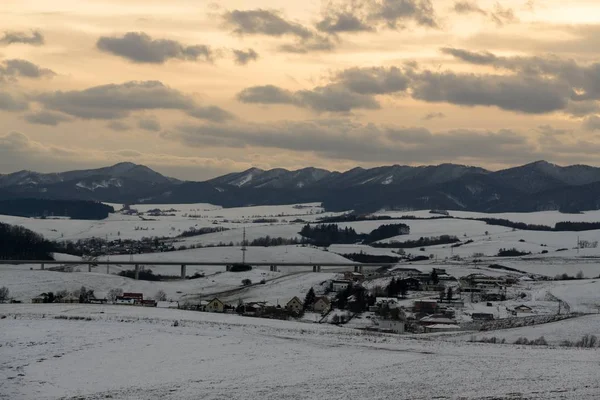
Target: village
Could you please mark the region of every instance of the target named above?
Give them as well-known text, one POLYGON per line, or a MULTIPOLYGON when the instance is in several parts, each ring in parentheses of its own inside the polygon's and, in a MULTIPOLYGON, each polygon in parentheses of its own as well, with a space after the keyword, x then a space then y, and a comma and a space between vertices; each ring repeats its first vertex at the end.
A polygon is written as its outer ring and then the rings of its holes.
POLYGON ((513 287, 529 277, 499 276, 490 276, 482 274, 471 274, 458 279, 452 276, 445 269, 434 268, 428 273, 418 269, 404 266, 389 268, 384 277, 378 272, 361 273, 349 271, 337 274, 336 278, 310 288, 303 299, 297 296, 275 303, 267 301, 226 301, 218 297, 202 299, 198 301, 173 301, 161 290, 157 293, 124 292, 117 288, 104 293, 83 288, 71 293, 66 291, 43 293, 29 300, 34 304, 49 303, 110 304, 122 306, 167 308, 201 312, 234 314, 249 317, 285 320, 291 319, 307 323, 342 325, 357 329, 399 334, 412 333, 457 332, 467 330, 486 330, 486 325, 528 317, 528 324, 536 324, 536 316, 547 322, 549 317, 560 320, 569 314, 568 306, 564 305, 561 313, 561 302, 557 303, 555 312, 547 309, 537 310, 530 306, 518 302, 519 297, 513 287))

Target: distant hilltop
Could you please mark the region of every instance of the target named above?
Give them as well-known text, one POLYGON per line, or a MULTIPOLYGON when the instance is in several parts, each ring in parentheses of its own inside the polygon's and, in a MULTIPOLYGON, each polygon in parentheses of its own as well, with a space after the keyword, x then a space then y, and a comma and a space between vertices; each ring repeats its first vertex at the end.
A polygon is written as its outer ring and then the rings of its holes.
POLYGON ((182 181, 164 176, 145 166, 126 162, 103 168, 47 174, 30 171, 22 171, 0 176, 0 200, 24 198, 38 198, 60 200, 88 200, 119 203, 210 203, 227 207, 257 205, 268 205, 321 202, 326 209, 332 211, 354 210, 358 212, 370 212, 382 209, 431 209, 488 212, 525 212, 549 210, 575 212, 600 209, 600 168, 583 165, 561 166, 542 161, 498 171, 491 171, 478 167, 450 164, 417 167, 397 165, 379 167, 368 169, 356 168, 343 172, 335 172, 311 167, 293 171, 279 168, 268 170, 252 168, 242 172, 228 174, 202 182, 182 181))

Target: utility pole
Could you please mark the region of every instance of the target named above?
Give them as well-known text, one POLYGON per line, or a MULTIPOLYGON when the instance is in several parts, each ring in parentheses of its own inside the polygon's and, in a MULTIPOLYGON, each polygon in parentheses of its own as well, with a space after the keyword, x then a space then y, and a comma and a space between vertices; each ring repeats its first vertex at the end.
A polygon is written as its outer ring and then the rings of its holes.
POLYGON ((580 244, 580 238, 578 235, 577 240, 577 254, 579 254, 580 244))
POLYGON ((243 238, 241 252, 242 250, 242 264, 245 265, 246 253, 247 250, 246 245, 246 231, 244 226, 243 231, 243 238))

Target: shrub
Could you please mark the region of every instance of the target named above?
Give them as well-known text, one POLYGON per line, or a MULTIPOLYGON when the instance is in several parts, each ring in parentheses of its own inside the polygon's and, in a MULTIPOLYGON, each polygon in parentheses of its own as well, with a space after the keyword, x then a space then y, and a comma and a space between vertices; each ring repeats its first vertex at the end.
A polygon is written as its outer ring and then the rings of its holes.
POLYGON ((243 286, 249 286, 253 283, 252 282, 250 279, 246 278, 247 279, 243 279, 241 283, 242 283, 243 286))
POLYGON ((229 271, 232 272, 243 272, 252 270, 252 266, 251 266, 247 264, 237 263, 231 265, 229 271))

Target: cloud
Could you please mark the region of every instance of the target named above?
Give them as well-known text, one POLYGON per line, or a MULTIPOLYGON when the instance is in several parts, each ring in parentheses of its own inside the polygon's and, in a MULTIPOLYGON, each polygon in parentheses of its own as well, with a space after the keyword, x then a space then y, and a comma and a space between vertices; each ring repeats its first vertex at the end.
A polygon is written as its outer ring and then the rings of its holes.
POLYGON ((143 118, 139 120, 138 121, 138 126, 140 129, 152 132, 158 132, 162 129, 160 123, 157 119, 153 118, 143 118))
POLYGON ((513 9, 506 7, 502 7, 501 3, 496 3, 494 7, 493 11, 490 12, 490 16, 491 20, 497 24, 498 26, 502 26, 507 24, 512 23, 518 22, 518 18, 515 14, 513 9))
POLYGON ((121 84, 111 84, 92 87, 84 90, 47 92, 37 96, 35 100, 41 103, 46 109, 58 111, 83 119, 103 119, 107 120, 125 118, 135 111, 165 109, 180 110, 196 118, 213 120, 214 121, 228 119, 223 116, 232 115, 218 107, 212 106, 200 106, 190 97, 175 89, 169 87, 158 81, 132 81, 121 84))
POLYGON ((39 112, 27 114, 23 117, 26 121, 32 124, 36 124, 52 126, 56 126, 63 122, 69 122, 73 120, 63 114, 45 111, 39 111, 39 112))
POLYGON ((8 45, 13 44, 27 44, 37 46, 44 45, 45 41, 44 37, 40 31, 34 30, 30 32, 8 31, 4 31, 4 36, 0 40, 0 44, 8 45))
POLYGON ((235 61, 238 65, 245 65, 249 63, 251 61, 256 61, 259 57, 258 53, 254 50, 252 49, 248 49, 246 50, 233 50, 234 57, 235 61))
POLYGON ((237 10, 229 11, 223 14, 223 18, 227 26, 232 27, 235 33, 241 35, 254 35, 258 34, 278 37, 286 35, 290 35, 305 39, 311 37, 313 34, 309 29, 298 23, 286 20, 276 11, 263 9, 245 10, 246 11, 237 10))
POLYGON ((224 122, 235 119, 235 116, 229 112, 219 107, 215 106, 197 106, 187 111, 187 114, 195 118, 215 122, 224 122))
POLYGON ((458 1, 454 3, 453 9, 455 13, 462 14, 467 14, 476 13, 484 15, 487 15, 487 12, 478 6, 475 2, 471 1, 458 1))
POLYGON ((35 78, 52 77, 56 75, 56 73, 50 69, 42 68, 37 65, 25 60, 19 59, 11 59, 0 62, 0 81, 4 79, 12 80, 18 77, 35 78))
POLYGON ((316 27, 319 31, 334 34, 346 32, 358 32, 373 31, 374 27, 370 26, 357 15, 353 15, 351 11, 344 11, 337 13, 332 11, 330 15, 326 16, 316 24, 316 27))
POLYGON ((314 88, 310 90, 302 90, 293 92, 271 85, 250 87, 241 91, 237 96, 238 100, 245 103, 272 104, 288 104, 311 109, 317 112, 348 112, 354 109, 379 109, 380 105, 373 95, 387 94, 405 91, 408 87, 409 79, 401 70, 395 67, 387 68, 379 67, 377 68, 353 68, 342 71, 334 75, 332 84, 314 88))
POLYGON ((315 35, 308 38, 304 38, 300 39, 293 43, 290 43, 279 46, 279 50, 283 52, 303 54, 311 52, 327 52, 331 51, 335 48, 336 44, 336 40, 328 36, 315 35))
POLYGON ((236 97, 240 101, 244 103, 274 104, 294 104, 295 100, 292 92, 273 85, 267 85, 263 86, 258 86, 247 88, 238 93, 236 97))
POLYGON ((127 59, 137 63, 153 63, 160 64, 164 63, 170 59, 175 59, 193 61, 203 61, 208 62, 212 61, 212 51, 209 46, 203 45, 199 45, 187 46, 173 40, 163 39, 153 39, 145 33, 141 32, 129 32, 120 37, 108 37, 104 36, 99 38, 96 45, 98 49, 127 59))
POLYGON ((108 128, 114 131, 118 132, 127 131, 131 129, 131 127, 125 123, 124 123, 120 121, 112 121, 107 124, 108 128))
POLYGON ((484 65, 491 65, 497 62, 498 58, 493 53, 487 52, 474 52, 462 49, 450 48, 441 48, 442 53, 448 54, 454 57, 473 64, 484 65))
POLYGON ((446 118, 446 115, 444 113, 440 112, 432 112, 427 114, 421 119, 426 120, 441 119, 446 118))
POLYGON ((21 96, 10 94, 12 93, 4 92, 0 91, 0 110, 7 111, 21 111, 29 109, 29 102, 21 96))
POLYGON ((371 6, 369 17, 370 21, 383 21, 391 29, 403 28, 403 23, 407 20, 413 21, 419 25, 434 28, 438 27, 435 11, 431 0, 375 0, 371 6))
POLYGON ((592 131, 596 131, 600 130, 600 116, 598 115, 591 115, 585 119, 583 123, 583 127, 585 130, 592 131))
POLYGON ((510 130, 490 131, 456 130, 434 133, 424 128, 382 127, 371 124, 362 125, 345 120, 318 120, 299 122, 284 121, 270 124, 218 125, 182 125, 168 139, 179 141, 188 146, 203 147, 207 145, 229 147, 250 147, 273 148, 298 152, 310 152, 320 156, 332 159, 371 162, 396 162, 400 159, 409 163, 423 163, 477 159, 489 162, 493 160, 506 160, 506 157, 525 160, 536 152, 536 148, 523 136, 510 130))

